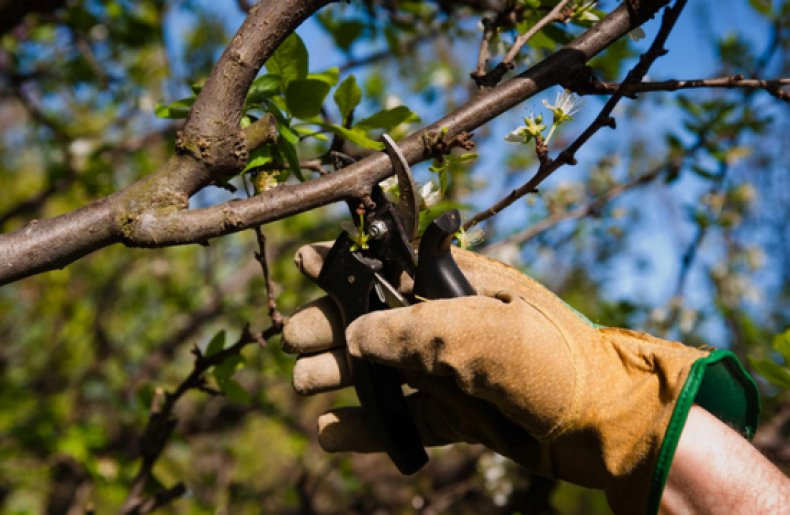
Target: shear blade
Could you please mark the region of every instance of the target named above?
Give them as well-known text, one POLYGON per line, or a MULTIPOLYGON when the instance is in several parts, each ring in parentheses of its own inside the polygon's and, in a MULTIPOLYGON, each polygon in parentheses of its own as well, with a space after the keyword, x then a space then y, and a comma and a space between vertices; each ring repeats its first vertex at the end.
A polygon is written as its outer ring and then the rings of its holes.
POLYGON ((374 275, 375 282, 374 287, 379 300, 391 308, 404 307, 410 305, 407 299, 388 281, 377 272, 374 275))
POLYGON ((420 201, 408 162, 400 149, 391 137, 385 133, 382 138, 386 151, 389 156, 398 181, 399 193, 399 200, 397 208, 400 215, 402 224, 408 238, 410 242, 415 239, 417 235, 417 228, 419 217, 419 211, 420 201))

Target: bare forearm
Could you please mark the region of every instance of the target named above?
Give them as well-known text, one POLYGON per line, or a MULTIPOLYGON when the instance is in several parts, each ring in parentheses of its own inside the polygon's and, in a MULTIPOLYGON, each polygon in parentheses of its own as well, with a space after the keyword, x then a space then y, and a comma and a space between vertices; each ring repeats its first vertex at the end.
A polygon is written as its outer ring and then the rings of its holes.
POLYGON ((689 413, 688 420, 681 436, 661 503, 661 512, 668 514, 687 514, 694 513, 717 514, 790 513, 790 480, 743 437, 702 408, 694 405, 689 413))

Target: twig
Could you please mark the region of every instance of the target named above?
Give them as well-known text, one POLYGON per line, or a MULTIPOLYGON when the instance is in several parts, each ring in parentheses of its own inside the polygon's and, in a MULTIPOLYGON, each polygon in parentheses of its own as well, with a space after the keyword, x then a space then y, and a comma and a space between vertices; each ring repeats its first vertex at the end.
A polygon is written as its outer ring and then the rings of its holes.
POLYGON ((517 36, 514 42, 501 62, 489 72, 485 72, 485 68, 489 55, 488 47, 491 39, 502 22, 503 16, 510 18, 516 13, 515 9, 506 11, 494 20, 483 18, 484 33, 481 42, 476 70, 470 75, 479 87, 489 87, 498 83, 507 71, 514 67, 513 62, 524 45, 540 31, 548 25, 555 22, 566 22, 569 14, 566 8, 570 0, 562 0, 545 16, 524 33, 517 36))
POLYGON ((266 238, 261 227, 257 225, 254 229, 258 246, 258 251, 254 253, 256 259, 260 265, 266 287, 266 291, 268 315, 274 325, 282 325, 284 321, 284 317, 279 311, 277 307, 274 291, 274 283, 271 277, 266 254, 266 238))
POLYGON ((665 9, 660 28, 648 51, 641 56, 638 62, 629 72, 621 85, 608 101, 593 122, 584 130, 582 134, 555 158, 542 163, 533 177, 523 185, 513 190, 505 197, 487 209, 476 214, 463 225, 465 231, 477 224, 490 218, 509 206, 514 202, 525 195, 537 191, 536 187, 555 171, 565 164, 576 165, 575 154, 597 131, 606 126, 615 128, 616 124, 611 115, 616 105, 625 95, 625 88, 630 84, 640 82, 654 61, 659 57, 665 54, 664 44, 686 3, 686 0, 677 0, 674 5, 665 9))
POLYGON ((203 375, 210 368, 223 362, 228 358, 239 353, 248 344, 264 339, 268 339, 282 331, 282 324, 274 324, 259 335, 253 335, 246 324, 235 344, 209 356, 204 355, 196 346, 192 350, 195 360, 192 371, 173 392, 164 392, 160 390, 155 397, 146 428, 139 442, 142 463, 132 483, 129 494, 120 511, 124 514, 139 514, 146 513, 175 499, 185 491, 183 485, 178 484, 163 491, 158 492, 151 498, 145 497, 145 488, 153 477, 153 468, 163 451, 177 424, 177 419, 172 415, 176 404, 184 394, 191 390, 201 390, 205 385, 203 375))
POLYGON ((763 89, 779 99, 790 102, 790 92, 782 90, 782 87, 790 85, 790 78, 780 78, 768 80, 758 79, 746 79, 741 75, 732 75, 706 79, 671 80, 625 84, 598 81, 573 90, 579 94, 612 94, 623 86, 624 96, 631 97, 638 93, 644 92, 667 91, 674 91, 682 89, 701 88, 728 88, 763 89))
POLYGON ((487 253, 492 253, 507 245, 522 244, 532 239, 564 221, 578 219, 600 212, 611 201, 629 191, 647 184, 654 180, 671 165, 663 164, 629 181, 617 185, 586 203, 571 210, 557 213, 547 217, 526 229, 512 235, 501 241, 486 246, 483 250, 487 253))

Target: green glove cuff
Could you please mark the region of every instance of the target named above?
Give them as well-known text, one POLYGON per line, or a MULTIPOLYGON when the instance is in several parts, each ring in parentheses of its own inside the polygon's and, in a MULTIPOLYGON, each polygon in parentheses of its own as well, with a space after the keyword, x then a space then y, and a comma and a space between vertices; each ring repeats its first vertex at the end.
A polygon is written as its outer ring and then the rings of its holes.
POLYGON ((760 409, 760 400, 756 384, 737 358, 732 352, 724 350, 715 350, 708 356, 698 360, 694 363, 675 407, 660 450, 648 497, 648 514, 657 513, 662 495, 679 439, 691 406, 696 403, 751 440, 756 431, 760 409))

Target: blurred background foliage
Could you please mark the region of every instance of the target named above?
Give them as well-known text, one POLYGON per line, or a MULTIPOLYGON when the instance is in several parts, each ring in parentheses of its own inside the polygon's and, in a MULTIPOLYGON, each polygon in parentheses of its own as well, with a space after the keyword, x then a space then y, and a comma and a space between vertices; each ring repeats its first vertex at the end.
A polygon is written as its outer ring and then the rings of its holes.
MULTIPOLYGON (((490 222, 477 249, 507 261, 536 277, 597 323, 629 327, 688 342, 730 348, 748 361, 763 387, 765 423, 755 442, 784 468, 790 464, 788 388, 790 384, 790 201, 790 121, 785 104, 763 91, 703 90, 642 94, 617 110, 618 130, 599 133, 579 156, 579 166, 559 170, 542 188, 490 222)), ((0 506, 5 513, 118 512, 141 463, 139 441, 155 399, 177 387, 193 368, 192 346, 204 349, 222 329, 233 342, 248 321, 256 331, 268 327, 267 301, 252 231, 213 240, 210 245, 152 250, 112 247, 64 268, 0 288, 0 506)), ((172 151, 179 116, 174 101, 192 96, 242 19, 248 2, 183 0, 97 1, 33 2, 28 15, 4 24, 0 43, 0 228, 11 232, 33 219, 58 215, 114 191, 157 169, 172 151)), ((156 466, 148 492, 183 482, 186 493, 161 510, 176 513, 608 513, 599 493, 534 477, 475 445, 436 449, 426 471, 405 479, 381 456, 327 456, 316 446, 314 420, 327 407, 353 400, 351 393, 300 399, 290 389, 291 358, 280 352, 276 336, 264 346, 248 345, 229 373, 244 392, 226 396, 190 390, 176 405, 177 426, 156 466)), ((499 1, 403 2, 376 0, 331 4, 298 30, 309 56, 309 72, 326 82, 323 120, 348 128, 342 101, 330 99, 352 73, 361 90, 355 120, 407 104, 410 116, 358 129, 372 138, 385 128, 401 136, 463 103, 477 91, 468 74, 475 69, 480 17, 499 1)), ((693 1, 669 44, 670 53, 650 72, 653 80, 702 78, 730 74, 774 78, 788 75, 790 2, 762 0, 693 1)), ((537 166, 534 151, 502 140, 526 115, 543 110, 537 98, 476 132, 477 160, 456 157, 440 165, 445 205, 462 204, 467 217, 525 181, 537 166)), ((344 211, 330 206, 264 227, 278 308, 285 314, 321 292, 300 277, 290 262, 295 249, 307 242, 336 237, 344 211)), ((278 107, 296 139, 276 144, 245 174, 252 178, 291 166, 288 151, 305 161, 327 150, 329 128, 309 132, 289 118, 299 94, 261 80, 265 93, 248 104, 251 120, 278 107)), ((646 25, 647 39, 623 39, 593 62, 598 76, 616 81, 644 50, 657 26, 646 25)), ((516 71, 534 63, 585 27, 570 23, 545 30, 518 56, 516 71)), ((550 152, 561 150, 595 115, 604 100, 587 96, 579 114, 553 138, 550 152)), ((208 205, 245 191, 238 177, 236 193, 214 187, 192 198, 192 206, 208 205)), ((490 45, 495 64, 512 41, 519 27, 502 30, 490 45)), ((414 170, 421 181, 440 181, 427 162, 414 170)), ((557 4, 518 0, 527 10, 557 4)), ((601 1, 596 7, 608 11, 616 3, 601 1)), ((273 181, 298 180, 284 172, 273 181)))

